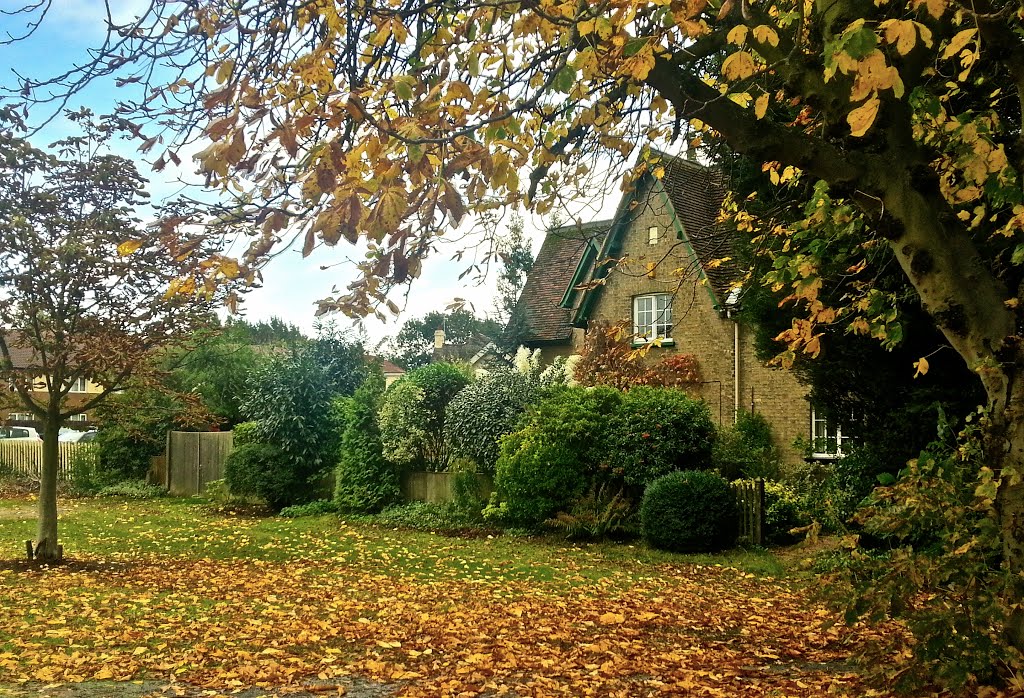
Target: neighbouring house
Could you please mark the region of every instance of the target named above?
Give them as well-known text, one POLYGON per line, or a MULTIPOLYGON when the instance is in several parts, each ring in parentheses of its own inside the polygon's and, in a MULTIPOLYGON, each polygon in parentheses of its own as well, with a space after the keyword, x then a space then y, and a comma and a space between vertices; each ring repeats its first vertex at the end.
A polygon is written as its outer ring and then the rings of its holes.
MULTIPOLYGON (((0 422, 7 423, 29 424, 36 422, 36 416, 26 409, 15 391, 13 379, 8 379, 7 392, 7 399, 0 399, 0 422)), ((29 372, 38 364, 31 349, 18 342, 14 334, 8 331, 5 336, 14 372, 29 372)), ((81 405, 103 391, 101 386, 85 377, 78 377, 69 387, 66 404, 70 407, 81 405)), ((46 383, 43 377, 36 374, 31 393, 41 400, 47 393, 46 383)), ((68 421, 85 424, 92 422, 87 412, 72 416, 68 421)))
POLYGON ((835 457, 840 451, 841 437, 815 416, 807 399, 808 390, 786 369, 768 366, 756 358, 752 333, 735 318, 741 299, 737 270, 726 259, 732 254, 734 237, 715 222, 727 188, 721 173, 691 160, 655 153, 660 160, 623 197, 612 220, 560 226, 547 234, 514 312, 510 331, 524 346, 541 349, 546 360, 578 351, 589 323, 631 323, 634 345, 657 341, 646 356, 651 361, 677 351, 695 356, 703 379, 695 388, 720 424, 732 423, 739 409, 761 413, 773 426, 777 443, 789 462, 798 461, 805 454, 793 444, 798 441, 817 445, 819 458, 835 457))
POLYGON ((371 357, 371 359, 379 362, 381 366, 385 382, 385 387, 389 386, 403 376, 406 372, 405 370, 399 367, 387 359, 371 357))
POLYGON ((447 343, 445 330, 439 327, 434 334, 434 343, 431 358, 431 363, 464 363, 468 364, 477 371, 487 371, 499 367, 506 367, 511 365, 512 357, 500 350, 498 346, 490 337, 477 333, 473 334, 467 342, 460 344, 447 343))

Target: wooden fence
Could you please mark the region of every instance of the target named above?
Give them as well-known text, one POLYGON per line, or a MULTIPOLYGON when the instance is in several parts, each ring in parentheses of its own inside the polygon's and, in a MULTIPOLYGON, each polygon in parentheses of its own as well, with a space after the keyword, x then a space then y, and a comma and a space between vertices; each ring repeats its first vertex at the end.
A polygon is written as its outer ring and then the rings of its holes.
POLYGON ((740 518, 739 535, 739 542, 757 545, 764 545, 764 524, 765 496, 764 479, 744 480, 733 482, 732 486, 736 495, 740 518))
POLYGON ((224 463, 233 448, 233 434, 229 432, 184 432, 170 431, 167 438, 166 455, 165 485, 171 494, 177 496, 195 496, 203 493, 208 483, 224 478, 224 463))
MULTIPOLYGON (((2 439, 0 443, 0 469, 9 469, 18 475, 39 480, 43 461, 43 441, 35 441, 2 439)), ((85 460, 95 467, 98 450, 97 444, 87 443, 59 442, 58 447, 58 480, 73 480, 75 461, 85 460)))
MULTIPOLYGON (((454 500, 454 487, 456 479, 461 473, 449 472, 417 472, 406 472, 401 479, 400 486, 403 497, 406 501, 422 501, 430 503, 444 503, 454 500)), ((493 488, 493 481, 489 476, 481 474, 475 474, 477 494, 480 499, 486 499, 490 494, 493 488)))

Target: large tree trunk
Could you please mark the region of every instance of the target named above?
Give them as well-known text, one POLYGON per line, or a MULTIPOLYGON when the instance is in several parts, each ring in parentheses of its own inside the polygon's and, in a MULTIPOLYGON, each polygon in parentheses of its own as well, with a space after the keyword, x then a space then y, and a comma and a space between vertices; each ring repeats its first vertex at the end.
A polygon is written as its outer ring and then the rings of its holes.
POLYGON ((58 543, 57 488, 59 457, 59 417, 51 410, 43 427, 43 462, 40 477, 40 487, 38 503, 38 522, 34 553, 35 559, 44 562, 58 562, 61 556, 61 549, 58 543))
POLYGON ((1024 483, 1020 480, 1024 472, 1024 371, 1017 370, 1013 375, 1009 396, 1002 414, 994 414, 987 436, 986 449, 990 463, 1001 478, 996 498, 996 508, 1002 538, 1004 561, 1012 577, 1005 594, 1008 607, 1013 609, 1006 630, 1007 638, 1014 647, 1024 650, 1024 609, 1019 606, 1024 597, 1024 483))

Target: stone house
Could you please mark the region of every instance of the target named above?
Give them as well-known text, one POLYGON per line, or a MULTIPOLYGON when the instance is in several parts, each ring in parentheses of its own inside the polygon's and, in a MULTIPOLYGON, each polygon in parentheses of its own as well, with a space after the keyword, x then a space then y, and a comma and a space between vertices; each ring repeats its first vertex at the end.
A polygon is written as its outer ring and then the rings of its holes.
POLYGON ((760 413, 771 423, 777 443, 789 463, 800 460, 805 454, 793 444, 798 441, 814 444, 815 457, 827 458, 839 455, 841 442, 822 420, 814 419, 806 388, 786 369, 767 366, 755 356, 752 332, 735 318, 742 299, 738 286, 739 271, 726 260, 733 252, 733 236, 715 223, 727 188, 720 172, 692 161, 656 152, 659 161, 624 195, 612 220, 562 226, 548 232, 514 312, 515 336, 527 347, 540 348, 546 360, 578 351, 590 322, 631 323, 634 346, 657 340, 646 356, 650 361, 678 351, 696 357, 703 381, 692 390, 704 399, 718 423, 731 424, 739 409, 760 413))

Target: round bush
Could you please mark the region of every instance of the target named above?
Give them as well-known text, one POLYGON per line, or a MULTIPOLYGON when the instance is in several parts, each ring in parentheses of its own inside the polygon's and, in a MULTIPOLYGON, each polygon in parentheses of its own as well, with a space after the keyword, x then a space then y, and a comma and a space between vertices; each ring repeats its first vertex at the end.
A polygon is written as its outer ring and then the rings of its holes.
POLYGON ((272 509, 278 511, 288 505, 300 503, 310 498, 311 494, 308 482, 297 476, 283 450, 273 445, 262 443, 254 443, 244 445, 232 451, 225 463, 225 479, 231 492, 236 495, 247 496, 257 496, 263 498, 272 509))
POLYGON ((622 402, 608 421, 606 436, 610 465, 623 476, 626 483, 638 487, 644 487, 663 475, 683 469, 699 470, 711 467, 711 455, 716 436, 716 430, 707 406, 704 402, 689 397, 679 389, 654 387, 636 387, 623 394, 622 402))
POLYGON ((236 448, 257 442, 259 439, 259 422, 255 421, 248 421, 236 424, 232 429, 233 439, 233 447, 236 448))
POLYGON ((722 550, 734 544, 738 531, 738 513, 734 495, 727 481, 715 473, 703 471, 681 471, 668 474, 652 482, 645 492, 641 507, 641 524, 644 537, 655 548, 677 552, 698 552, 722 550))
POLYGON ((467 458, 476 463, 480 472, 493 473, 499 454, 499 438, 514 431, 527 406, 537 399, 538 381, 529 375, 509 370, 498 370, 463 388, 447 406, 444 425, 446 442, 456 458, 467 458))

